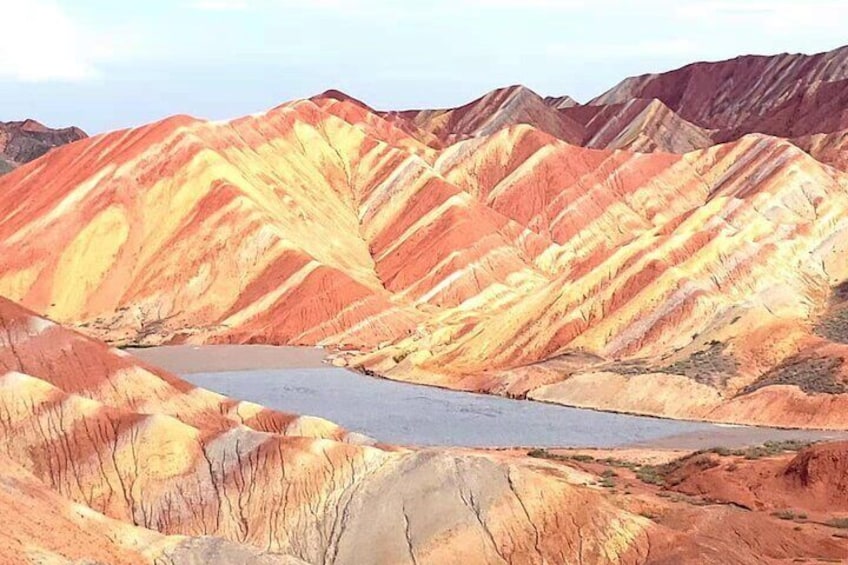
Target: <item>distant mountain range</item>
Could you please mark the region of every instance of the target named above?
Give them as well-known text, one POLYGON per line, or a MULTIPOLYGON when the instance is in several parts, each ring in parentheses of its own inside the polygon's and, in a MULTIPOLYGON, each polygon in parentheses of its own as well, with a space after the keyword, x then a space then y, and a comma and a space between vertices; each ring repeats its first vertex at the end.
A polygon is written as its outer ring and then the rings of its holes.
POLYGON ((27 163, 43 155, 53 148, 87 137, 86 133, 75 127, 59 129, 51 129, 34 120, 27 120, 18 122, 0 122, 0 174, 8 172, 21 164, 27 163))
MULTIPOLYGON (((173 343, 260 343, 326 346, 333 362, 396 380, 587 407, 676 418, 848 430, 848 99, 848 48, 813 56, 744 57, 628 79, 588 104, 540 96, 521 86, 499 89, 458 108, 383 112, 336 90, 224 123, 176 115, 148 125, 87 138, 79 129, 51 130, 31 121, 0 125, 0 149, 9 172, 0 178, 0 502, 2 563, 257 564, 695 563, 838 562, 848 559, 844 530, 848 506, 848 443, 775 442, 739 450, 724 447, 684 454, 635 446, 614 450, 424 448, 383 444, 319 418, 279 412, 200 389, 113 346, 173 343)), ((743 439, 771 431, 738 430, 743 439)))
POLYGON ((848 47, 822 54, 745 57, 629 79, 584 106, 563 98, 544 98, 521 86, 500 89, 458 108, 382 112, 336 90, 224 123, 177 116, 137 128, 95 136, 57 149, 0 179, 0 293, 46 315, 114 343, 229 342, 325 345, 345 350, 344 361, 397 379, 629 412, 734 422, 848 428, 848 327, 844 287, 848 282, 848 180, 846 171, 848 47))

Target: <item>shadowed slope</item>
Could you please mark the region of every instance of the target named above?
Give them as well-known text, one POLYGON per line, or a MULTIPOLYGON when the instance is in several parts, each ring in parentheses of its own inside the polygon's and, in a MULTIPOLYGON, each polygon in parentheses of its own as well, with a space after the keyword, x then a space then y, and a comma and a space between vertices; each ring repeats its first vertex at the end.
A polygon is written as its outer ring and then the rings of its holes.
MULTIPOLYGON (((634 99, 622 104, 614 104, 601 107, 584 125, 586 133, 581 145, 592 148, 621 149, 640 152, 648 152, 659 151, 673 153, 684 153, 708 147, 714 143, 711 137, 711 131, 699 127, 681 118, 659 100, 634 99)), ((567 116, 571 110, 565 110, 567 116)))
POLYGON ((544 100, 546 104, 554 108, 559 110, 572 107, 579 105, 579 103, 575 100, 569 96, 565 95, 566 96, 552 97, 545 97, 544 100))

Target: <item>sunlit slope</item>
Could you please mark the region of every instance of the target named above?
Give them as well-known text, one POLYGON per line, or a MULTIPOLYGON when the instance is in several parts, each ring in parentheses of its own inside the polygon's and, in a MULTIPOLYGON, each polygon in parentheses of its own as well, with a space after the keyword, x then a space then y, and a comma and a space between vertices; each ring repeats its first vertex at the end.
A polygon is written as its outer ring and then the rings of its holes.
POLYGON ((526 242, 523 227, 492 211, 440 177, 427 162, 428 149, 407 136, 401 144, 390 124, 371 114, 382 126, 372 133, 335 115, 354 121, 359 108, 348 102, 333 103, 331 112, 304 100, 259 115, 219 124, 178 117, 141 128, 99 136, 51 155, 3 180, 2 263, 0 293, 63 321, 86 322, 114 340, 201 334, 207 339, 301 343, 330 342, 371 345, 406 332, 422 317, 414 305, 424 302, 456 304, 495 282, 536 276, 525 249, 545 246, 526 242))
MULTIPOLYGON (((693 372, 693 367, 675 366, 677 351, 681 359, 718 345, 734 362, 712 370, 724 376, 708 385, 683 376, 679 394, 696 399, 697 407, 672 402, 645 411, 684 417, 703 417, 786 360, 816 343, 813 329, 828 302, 832 287, 845 280, 847 183, 843 174, 824 166, 784 140, 750 135, 740 141, 681 156, 589 151, 555 143, 539 144, 534 131, 517 129, 474 143, 473 149, 455 144, 438 162, 447 178, 557 243, 536 260, 551 281, 498 310, 477 311, 478 318, 470 322, 467 313, 440 317, 429 329, 398 343, 392 358, 405 360, 395 368, 389 359, 379 363, 380 353, 365 360, 382 370, 429 382, 504 391, 514 376, 490 376, 493 369, 514 369, 578 350, 596 356, 595 361, 628 358, 669 359, 650 363, 637 372, 693 372), (464 162, 450 157, 465 151, 471 156, 464 162), (513 160, 513 150, 528 158, 513 160)), ((838 396, 812 401, 828 408, 811 420, 802 398, 781 412, 717 411, 714 417, 845 425, 837 406, 828 404, 838 396)), ((510 393, 523 394, 539 385, 568 378, 568 370, 529 369, 528 381, 510 393)), ((576 403, 595 405, 601 389, 589 386, 576 403)), ((646 398, 604 406, 637 412, 646 398)), ((643 390, 663 391, 663 379, 653 379, 643 390)), ((628 373, 627 367, 607 366, 597 370, 628 373)), ((800 397, 817 391, 801 389, 800 397)))

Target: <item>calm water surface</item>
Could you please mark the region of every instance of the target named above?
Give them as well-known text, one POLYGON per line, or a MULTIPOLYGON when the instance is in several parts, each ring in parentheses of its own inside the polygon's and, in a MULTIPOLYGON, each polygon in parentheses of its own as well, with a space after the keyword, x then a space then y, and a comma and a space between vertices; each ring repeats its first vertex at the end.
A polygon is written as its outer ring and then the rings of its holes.
POLYGON ((446 390, 379 379, 332 367, 297 368, 185 374, 184 378, 197 385, 234 398, 251 401, 283 411, 322 417, 381 441, 395 444, 485 447, 537 446, 542 447, 603 447, 646 446, 687 449, 760 444, 768 440, 846 438, 846 434, 707 424, 616 414, 492 396, 446 390))

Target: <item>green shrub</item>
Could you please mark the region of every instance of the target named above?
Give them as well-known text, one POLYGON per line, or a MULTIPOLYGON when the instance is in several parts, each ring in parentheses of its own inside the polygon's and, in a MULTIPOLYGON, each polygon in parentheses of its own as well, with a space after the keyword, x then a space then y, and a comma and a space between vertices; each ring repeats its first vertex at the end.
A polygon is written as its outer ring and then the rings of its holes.
POLYGON ((613 467, 624 468, 635 470, 639 465, 635 463, 614 458, 608 457, 600 461, 603 463, 613 467))
POLYGON ((402 351, 393 355, 392 360, 397 364, 401 363, 410 353, 409 351, 402 351))
POLYGON ((795 513, 791 510, 779 510, 781 511, 776 511, 772 513, 772 517, 773 516, 782 520, 793 520, 797 517, 795 513))
POLYGON ((635 470, 635 474, 638 479, 645 483, 660 486, 665 485, 665 478, 663 477, 659 467, 651 465, 644 465, 635 470))
POLYGON ((832 527, 843 529, 848 529, 848 518, 836 518, 828 521, 827 524, 832 527))

